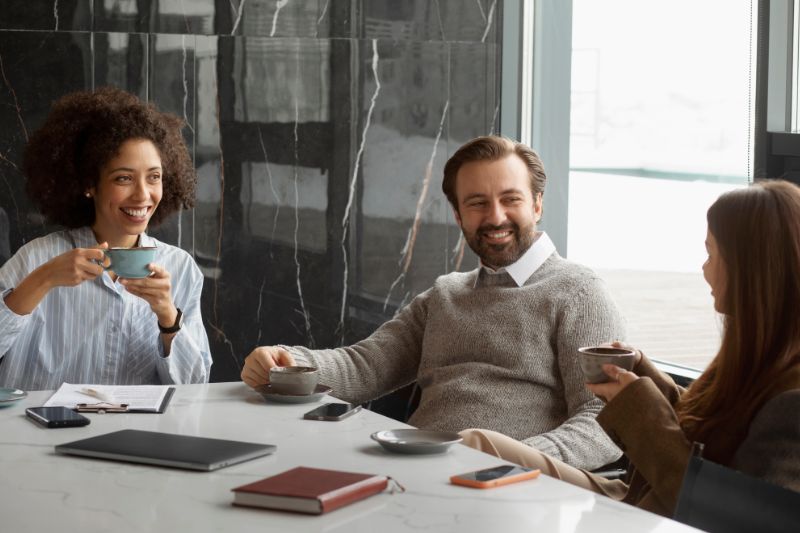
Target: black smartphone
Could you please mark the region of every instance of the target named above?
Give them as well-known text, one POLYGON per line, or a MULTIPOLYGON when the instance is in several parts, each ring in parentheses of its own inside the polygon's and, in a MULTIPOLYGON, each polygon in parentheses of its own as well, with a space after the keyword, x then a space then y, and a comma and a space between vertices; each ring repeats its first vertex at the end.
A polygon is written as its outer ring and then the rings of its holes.
POLYGON ((356 413, 361 410, 361 406, 347 403, 326 403, 304 414, 303 419, 314 420, 337 421, 348 417, 356 413))
POLYGON ((89 424, 90 420, 86 417, 66 407, 34 407, 26 409, 26 415, 33 420, 42 425, 49 428, 54 428, 84 426, 89 424))

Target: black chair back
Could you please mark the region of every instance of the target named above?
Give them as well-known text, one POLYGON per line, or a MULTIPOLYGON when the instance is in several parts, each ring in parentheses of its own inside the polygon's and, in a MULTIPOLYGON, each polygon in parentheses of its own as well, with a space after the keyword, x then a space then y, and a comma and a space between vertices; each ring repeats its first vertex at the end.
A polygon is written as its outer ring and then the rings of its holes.
POLYGON ((703 459, 698 456, 692 456, 684 478, 674 519, 686 524, 712 533, 719 532, 731 533, 746 532, 770 533, 775 532, 800 532, 800 493, 767 482, 703 459))

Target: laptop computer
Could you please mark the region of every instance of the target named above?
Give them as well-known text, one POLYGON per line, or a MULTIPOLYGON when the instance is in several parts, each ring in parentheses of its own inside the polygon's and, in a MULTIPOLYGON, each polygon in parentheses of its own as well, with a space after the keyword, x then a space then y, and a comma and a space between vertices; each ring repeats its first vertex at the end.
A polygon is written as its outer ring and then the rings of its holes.
POLYGON ((254 443, 127 429, 55 446, 56 453, 154 465, 204 471, 210 471, 264 456, 276 452, 276 445, 254 443))

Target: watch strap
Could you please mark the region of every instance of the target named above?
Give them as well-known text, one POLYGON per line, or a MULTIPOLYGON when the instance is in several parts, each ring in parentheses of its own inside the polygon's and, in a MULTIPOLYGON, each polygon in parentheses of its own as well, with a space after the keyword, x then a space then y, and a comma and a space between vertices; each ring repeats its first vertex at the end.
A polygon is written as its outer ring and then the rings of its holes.
POLYGON ((169 334, 178 332, 181 328, 182 324, 182 311, 180 308, 176 308, 177 312, 176 318, 174 324, 168 327, 162 326, 159 322, 157 326, 162 334, 169 334))

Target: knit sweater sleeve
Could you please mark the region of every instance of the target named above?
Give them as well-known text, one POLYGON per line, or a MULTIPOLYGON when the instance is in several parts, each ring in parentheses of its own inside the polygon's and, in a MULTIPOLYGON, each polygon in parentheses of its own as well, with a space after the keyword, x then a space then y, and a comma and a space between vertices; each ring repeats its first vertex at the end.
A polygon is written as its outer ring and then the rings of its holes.
POLYGON ((301 346, 285 347, 295 358, 298 364, 309 364, 320 369, 320 382, 332 387, 335 397, 354 403, 361 403, 377 398, 414 381, 419 367, 430 293, 432 288, 416 297, 392 319, 382 325, 370 336, 354 345, 334 349, 312 350, 301 346))
POLYGON ((589 392, 585 385, 585 379, 579 364, 578 347, 595 345, 625 338, 624 321, 602 280, 593 277, 586 280, 582 289, 575 291, 574 296, 565 302, 559 312, 560 317, 555 337, 557 360, 567 411, 567 419, 558 427, 550 431, 524 440, 528 444, 577 468, 594 469, 614 461, 621 456, 621 452, 596 422, 596 417, 603 407, 602 401, 589 392))

